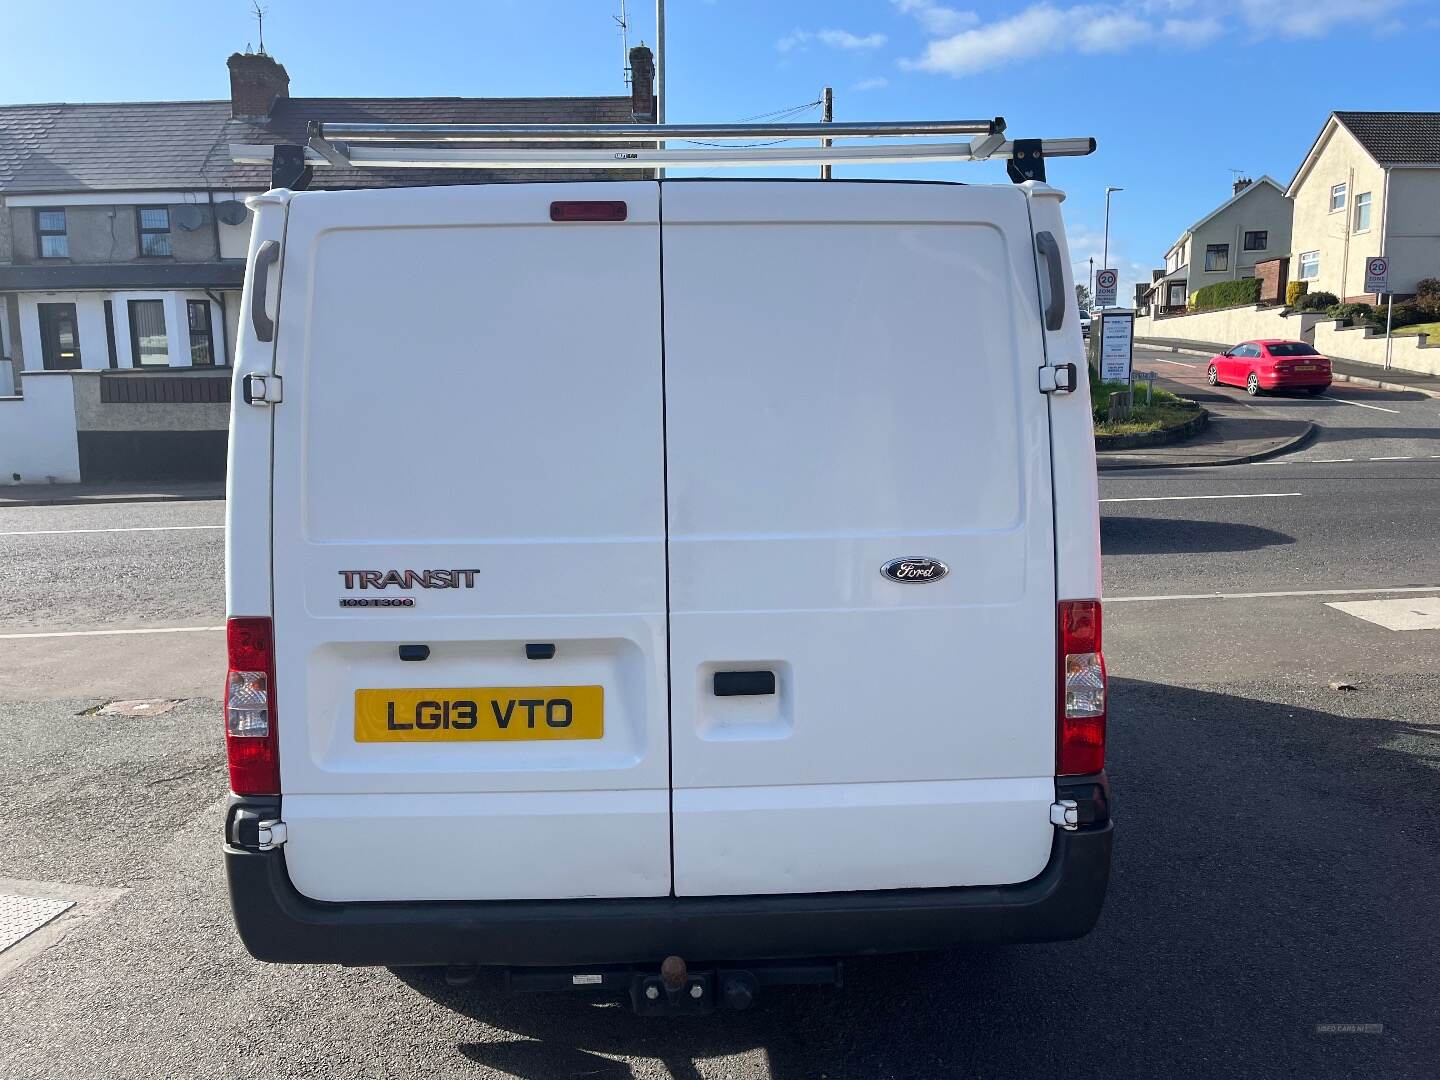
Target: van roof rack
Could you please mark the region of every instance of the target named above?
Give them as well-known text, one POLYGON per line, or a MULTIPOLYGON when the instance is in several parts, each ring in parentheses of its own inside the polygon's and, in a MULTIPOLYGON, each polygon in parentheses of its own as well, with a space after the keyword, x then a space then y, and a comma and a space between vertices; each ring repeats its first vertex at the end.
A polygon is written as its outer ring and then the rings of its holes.
POLYGON ((1089 155, 1096 147, 1094 138, 1006 139, 1004 117, 994 119, 774 124, 383 124, 310 122, 306 145, 230 144, 232 160, 241 164, 271 164, 273 187, 304 188, 314 167, 505 169, 645 169, 684 166, 731 167, 851 163, 902 163, 1004 159, 1011 181, 1045 180, 1044 159, 1050 157, 1089 155), (513 143, 622 143, 615 147, 506 147, 513 143), (821 139, 819 146, 754 145, 794 139, 821 139), (835 139, 897 139, 902 141, 830 146, 835 139), (668 147, 670 141, 712 143, 701 148, 668 147), (948 140, 935 142, 905 142, 924 138, 948 140))

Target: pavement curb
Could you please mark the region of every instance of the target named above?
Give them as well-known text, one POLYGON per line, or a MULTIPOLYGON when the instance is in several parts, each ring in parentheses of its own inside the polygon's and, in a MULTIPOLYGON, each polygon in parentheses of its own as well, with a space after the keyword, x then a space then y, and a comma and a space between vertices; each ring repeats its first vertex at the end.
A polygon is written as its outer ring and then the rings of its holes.
POLYGON ((1185 461, 1126 461, 1121 459, 1108 462, 1097 459, 1097 472, 1126 470, 1218 467, 1251 463, 1268 459, 1301 447, 1313 437, 1317 430, 1317 425, 1307 421, 1305 429, 1289 439, 1275 446, 1250 454, 1221 456, 1185 461))
POLYGON ((0 508, 73 505, 103 505, 211 501, 224 501, 224 492, 215 494, 150 494, 91 496, 62 495, 51 498, 10 499, 0 493, 0 508))
POLYGON ((1204 430, 1208 424, 1210 413, 1202 407, 1196 406, 1196 414, 1180 424, 1155 431, 1128 435, 1113 435, 1098 434, 1094 436, 1097 454, 1154 448, 1172 445, 1204 430))

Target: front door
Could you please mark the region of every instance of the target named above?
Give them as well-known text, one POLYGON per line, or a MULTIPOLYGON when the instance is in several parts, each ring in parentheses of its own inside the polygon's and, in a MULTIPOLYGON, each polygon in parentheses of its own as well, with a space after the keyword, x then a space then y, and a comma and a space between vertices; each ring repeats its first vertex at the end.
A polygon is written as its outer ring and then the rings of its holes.
POLYGON ((72 370, 81 368, 81 354, 78 338, 76 305, 72 303, 37 303, 41 333, 42 361, 44 370, 72 370))

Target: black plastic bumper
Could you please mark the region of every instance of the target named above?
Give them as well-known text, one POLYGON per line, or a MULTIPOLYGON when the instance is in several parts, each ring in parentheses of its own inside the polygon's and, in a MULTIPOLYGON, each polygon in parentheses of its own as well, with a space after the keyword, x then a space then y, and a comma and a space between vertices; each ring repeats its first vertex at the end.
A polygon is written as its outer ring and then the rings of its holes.
POLYGON ((1010 943, 1067 940, 1085 935, 1098 920, 1108 883, 1113 827, 1108 821, 1069 832, 1057 830, 1048 867, 1031 882, 1002 886, 765 896, 532 901, 328 903, 303 898, 289 881, 282 848, 263 853, 227 846, 225 852, 233 912, 241 938, 254 957, 271 962, 403 966, 413 965, 562 966, 657 962, 669 955, 711 961, 823 957, 914 951, 977 943, 1010 943))

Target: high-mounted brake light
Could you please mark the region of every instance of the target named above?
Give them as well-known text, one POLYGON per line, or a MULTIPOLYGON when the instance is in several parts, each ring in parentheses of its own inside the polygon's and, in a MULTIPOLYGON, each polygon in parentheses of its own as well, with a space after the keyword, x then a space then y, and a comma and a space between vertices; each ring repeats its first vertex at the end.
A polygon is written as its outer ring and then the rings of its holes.
POLYGON ((627 220, 627 203, 623 201, 608 201, 584 200, 582 201, 555 201, 550 204, 550 220, 558 222, 602 221, 608 222, 627 220))
POLYGON ((1107 682, 1103 655, 1101 603, 1097 600, 1073 600, 1059 602, 1059 680, 1057 710, 1057 775, 1083 775, 1097 773, 1104 769, 1107 701, 1107 682))
POLYGON ((279 795, 278 746, 274 701, 274 656, 272 620, 267 617, 238 617, 227 620, 228 669, 224 711, 231 790, 238 795, 279 795))

